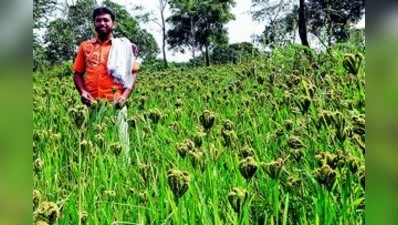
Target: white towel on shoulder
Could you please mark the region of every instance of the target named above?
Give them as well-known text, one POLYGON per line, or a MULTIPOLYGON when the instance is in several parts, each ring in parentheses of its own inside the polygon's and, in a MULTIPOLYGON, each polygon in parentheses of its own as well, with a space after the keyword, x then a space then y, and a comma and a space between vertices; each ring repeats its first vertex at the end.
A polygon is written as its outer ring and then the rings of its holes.
POLYGON ((132 66, 135 59, 132 48, 132 43, 126 38, 112 38, 112 44, 109 55, 107 67, 108 71, 117 82, 122 84, 124 88, 132 88, 133 83, 132 70, 132 66))

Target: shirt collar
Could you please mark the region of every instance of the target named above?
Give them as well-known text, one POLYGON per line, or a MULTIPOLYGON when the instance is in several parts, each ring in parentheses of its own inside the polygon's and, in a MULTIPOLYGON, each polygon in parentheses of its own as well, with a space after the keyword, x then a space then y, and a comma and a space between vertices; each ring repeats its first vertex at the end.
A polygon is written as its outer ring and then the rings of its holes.
POLYGON ((109 43, 110 44, 111 44, 114 37, 113 36, 112 34, 110 38, 111 39, 106 40, 105 42, 101 42, 98 38, 97 34, 96 37, 94 39, 94 43, 105 44, 109 43))

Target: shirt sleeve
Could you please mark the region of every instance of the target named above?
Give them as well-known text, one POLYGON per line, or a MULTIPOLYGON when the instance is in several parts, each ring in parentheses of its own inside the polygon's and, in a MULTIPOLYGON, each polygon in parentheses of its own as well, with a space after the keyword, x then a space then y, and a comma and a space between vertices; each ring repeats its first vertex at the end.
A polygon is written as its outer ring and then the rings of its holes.
POLYGON ((85 56, 83 48, 83 47, 82 43, 79 48, 78 52, 76 56, 73 68, 74 72, 78 72, 81 73, 85 72, 85 56))

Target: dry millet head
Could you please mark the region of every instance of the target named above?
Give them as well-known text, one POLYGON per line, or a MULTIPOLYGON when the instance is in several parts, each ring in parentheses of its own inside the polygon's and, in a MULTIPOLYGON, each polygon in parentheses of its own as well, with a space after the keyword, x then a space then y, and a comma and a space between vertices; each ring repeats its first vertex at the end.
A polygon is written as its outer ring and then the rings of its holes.
POLYGON ((83 139, 80 143, 80 145, 81 151, 85 152, 90 151, 91 148, 93 148, 93 145, 91 141, 89 140, 83 139))
POLYGON ((137 124, 137 120, 139 120, 135 117, 132 117, 128 119, 127 122, 129 126, 130 127, 131 127, 135 128, 137 124))
POLYGON ((190 139, 185 139, 184 142, 177 144, 176 149, 178 153, 181 157, 185 157, 185 156, 188 152, 196 150, 195 149, 195 143, 190 139))
POLYGON ((146 202, 147 204, 148 198, 148 193, 145 191, 141 191, 137 193, 137 196, 140 202, 145 204, 146 202))
POLYGON ((299 161, 303 158, 305 153, 303 149, 301 148, 299 149, 291 149, 290 153, 294 160, 299 161))
POLYGON ((139 99, 139 108, 142 108, 140 109, 144 108, 145 104, 148 100, 148 96, 141 96, 139 99))
POLYGON ((189 150, 185 144, 186 143, 179 143, 178 145, 177 143, 176 149, 178 153, 181 157, 185 157, 186 155, 189 151, 189 150))
POLYGON ((152 109, 151 111, 150 109, 147 115, 148 118, 154 123, 160 122, 159 121, 163 116, 161 112, 159 111, 161 110, 156 109, 152 109))
POLYGON ((253 177, 257 170, 257 164, 253 157, 248 157, 240 161, 239 166, 239 168, 240 172, 244 178, 248 180, 252 178, 253 177))
POLYGON ((315 172, 315 176, 318 182, 323 185, 327 187, 329 189, 331 189, 336 179, 336 173, 329 165, 325 164, 320 168, 318 168, 315 172))
POLYGON ((36 222, 38 222, 42 221, 42 223, 44 222, 50 225, 55 223, 59 217, 60 215, 59 207, 55 203, 46 201, 45 201, 40 204, 38 209, 35 212, 36 218, 36 222))
POLYGON ((362 115, 358 115, 360 116, 353 116, 352 118, 353 122, 353 132, 359 135, 365 135, 366 133, 366 122, 362 115))
POLYGON ((42 170, 44 166, 44 161, 41 159, 39 158, 35 160, 33 164, 34 168, 35 171, 38 172, 42 170))
POLYGON ((150 174, 151 166, 147 164, 141 163, 140 162, 138 166, 140 174, 142 178, 145 181, 143 182, 147 182, 150 174))
POLYGON ((96 133, 100 133, 104 132, 105 128, 106 128, 106 124, 104 123, 100 123, 95 125, 95 129, 96 133))
POLYGON ((207 130, 208 130, 214 125, 215 119, 215 114, 212 112, 208 110, 204 110, 202 114, 200 115, 199 119, 202 126, 207 130))
POLYGON ((355 174, 359 169, 360 167, 360 163, 359 159, 355 157, 350 155, 351 156, 347 156, 346 161, 351 172, 355 174))
POLYGON ((195 143, 190 139, 186 139, 184 142, 184 143, 187 147, 189 151, 190 151, 194 150, 195 146, 195 143))
POLYGON ((366 186, 366 170, 365 166, 361 166, 359 169, 359 180, 361 185, 364 190, 366 186))
POLYGON ((323 125, 325 126, 330 125, 333 123, 334 119, 333 120, 334 114, 334 113, 330 111, 324 110, 322 110, 318 115, 318 125, 319 127, 323 125))
POLYGON ((266 79, 265 76, 261 75, 259 76, 257 76, 257 81, 259 84, 263 84, 266 79))
POLYGON ((79 217, 81 224, 85 224, 87 223, 88 215, 87 211, 80 211, 79 213, 79 217))
POLYGON ((50 224, 45 221, 39 220, 40 221, 36 221, 35 225, 48 225, 50 224))
POLYGON ((201 147, 201 146, 203 142, 203 137, 206 136, 206 133, 204 133, 200 131, 198 131, 198 133, 197 131, 193 137, 193 141, 196 147, 201 147))
POLYGON ((110 149, 112 153, 113 152, 115 155, 119 155, 122 151, 123 148, 121 147, 123 146, 118 143, 114 143, 110 145, 110 149))
POLYGON ((336 165, 337 159, 336 161, 337 157, 338 156, 330 152, 321 152, 315 155, 315 159, 317 159, 320 163, 320 165, 322 165, 326 164, 333 168, 336 168, 337 164, 336 165))
POLYGON ((288 131, 292 130, 294 123, 292 120, 286 120, 284 126, 284 128, 288 131))
POLYGON ((99 133, 94 136, 95 142, 95 144, 99 147, 100 147, 104 146, 105 142, 105 139, 103 134, 99 133))
POLYGON ((275 179, 279 178, 279 177, 281 173, 285 162, 282 158, 278 158, 278 159, 269 163, 265 165, 265 169, 267 173, 271 178, 275 179))
POLYGON ((203 166, 204 160, 204 155, 203 151, 199 150, 197 151, 192 151, 188 152, 188 155, 191 159, 193 166, 203 166))
POLYGON ((299 106, 302 112, 307 112, 311 104, 311 98, 307 96, 301 96, 299 100, 299 106))
POLYGON ((241 209, 248 196, 248 194, 246 190, 242 188, 235 187, 229 192, 228 196, 228 200, 230 203, 235 212, 240 213, 241 211, 241 209))
POLYGON ((38 207, 42 197, 40 191, 36 190, 33 190, 32 196, 33 208, 34 209, 36 209, 38 207))
POLYGON ((242 148, 241 150, 240 148, 239 155, 242 158, 252 157, 254 156, 254 152, 253 148, 252 148, 248 145, 244 145, 242 148))
POLYGON ((177 98, 176 101, 175 106, 178 108, 182 106, 183 102, 181 98, 177 98))
POLYGON ((69 112, 72 118, 75 123, 76 126, 80 128, 83 124, 86 118, 86 110, 82 109, 72 108, 69 112))
POLYGON ((209 92, 208 92, 201 98, 203 98, 205 102, 210 102, 208 101, 212 98, 212 94, 209 92))
POLYGON ((116 197, 116 192, 112 190, 104 190, 103 195, 103 196, 108 198, 112 198, 116 197))
POLYGON ((234 129, 234 125, 233 122, 227 119, 226 119, 223 124, 223 130, 232 130, 234 129))
POLYGON ((287 186, 292 189, 298 188, 302 183, 302 180, 300 178, 293 176, 289 176, 287 180, 287 186))
POLYGON ((186 191, 187 191, 189 187, 190 177, 188 173, 188 172, 175 169, 172 169, 168 170, 168 176, 167 174, 168 179, 168 183, 172 191, 177 199, 184 195, 186 191))
POLYGON ((305 147, 304 143, 303 142, 300 138, 296 136, 293 136, 288 139, 288 145, 290 148, 297 149, 305 147))
POLYGON ((236 134, 234 130, 222 130, 222 136, 224 140, 224 145, 229 146, 231 146, 237 138, 236 134))

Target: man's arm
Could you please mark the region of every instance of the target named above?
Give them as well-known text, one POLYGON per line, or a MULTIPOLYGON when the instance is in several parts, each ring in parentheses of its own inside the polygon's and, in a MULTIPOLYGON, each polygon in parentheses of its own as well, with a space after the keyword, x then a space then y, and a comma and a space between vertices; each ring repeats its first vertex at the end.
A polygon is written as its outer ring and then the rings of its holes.
POLYGON ((83 76, 84 74, 85 73, 75 72, 74 77, 74 83, 80 95, 82 95, 82 92, 86 90, 84 84, 83 76))
POLYGON ((92 102, 96 100, 91 96, 91 95, 86 89, 84 84, 84 80, 83 77, 84 73, 76 72, 75 71, 74 79, 74 83, 81 97, 82 102, 87 105, 91 105, 92 102))
POLYGON ((126 103, 128 98, 134 89, 135 87, 137 75, 137 73, 133 71, 132 76, 132 83, 133 83, 131 88, 125 88, 120 96, 116 99, 115 104, 122 106, 126 103))
POLYGON ((83 77, 85 69, 85 61, 84 46, 85 45, 81 44, 77 53, 73 67, 74 73, 74 83, 81 97, 82 102, 85 104, 89 106, 95 100, 87 90, 84 84, 84 79, 83 77))
MULTIPOLYGON (((119 105, 119 106, 124 105, 133 90, 134 90, 137 76, 137 74, 140 68, 140 62, 137 60, 135 60, 132 66, 132 83, 133 83, 131 88, 127 88, 123 90, 122 94, 116 99, 115 103, 119 105)), ((132 44, 133 53, 136 58, 138 55, 138 47, 134 44, 132 44)))
POLYGON ((125 98, 126 101, 127 99, 130 95, 133 90, 134 90, 136 81, 137 73, 133 73, 132 76, 132 88, 125 88, 122 94, 123 98, 125 98))

